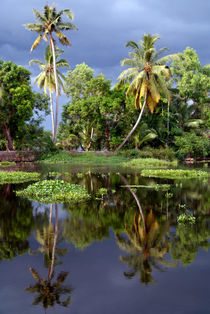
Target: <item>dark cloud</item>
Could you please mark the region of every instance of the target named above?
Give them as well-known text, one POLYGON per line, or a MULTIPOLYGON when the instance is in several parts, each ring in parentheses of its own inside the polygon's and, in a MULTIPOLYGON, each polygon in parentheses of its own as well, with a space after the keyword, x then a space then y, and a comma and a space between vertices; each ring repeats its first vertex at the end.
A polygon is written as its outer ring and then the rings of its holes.
MULTIPOLYGON (((128 40, 133 40, 137 41, 141 39, 144 33, 158 34, 162 37, 158 44, 159 47, 166 46, 170 49, 170 53, 180 52, 184 50, 186 46, 190 46, 196 50, 203 65, 209 63, 210 47, 209 17, 210 7, 210 0, 178 0, 174 1, 166 0, 108 0, 104 1, 90 0, 73 0, 70 2, 67 0, 63 0, 55 3, 58 10, 70 7, 74 13, 75 17, 74 23, 79 29, 79 31, 72 31, 68 34, 73 46, 65 48, 65 53, 64 57, 68 58, 72 68, 77 64, 85 62, 98 73, 103 72, 106 77, 112 79, 114 83, 122 69, 120 66, 120 60, 127 56, 128 52, 125 45, 128 40)), ((43 59, 43 54, 44 42, 30 55, 30 48, 36 37, 34 33, 26 30, 23 26, 24 23, 29 23, 35 21, 32 8, 42 11, 44 4, 43 0, 19 0, 18 2, 14 0, 1 0, 0 23, 0 58, 7 60, 11 60, 16 63, 28 67, 29 60, 33 58, 43 59)), ((34 76, 37 73, 35 68, 30 68, 34 76)))

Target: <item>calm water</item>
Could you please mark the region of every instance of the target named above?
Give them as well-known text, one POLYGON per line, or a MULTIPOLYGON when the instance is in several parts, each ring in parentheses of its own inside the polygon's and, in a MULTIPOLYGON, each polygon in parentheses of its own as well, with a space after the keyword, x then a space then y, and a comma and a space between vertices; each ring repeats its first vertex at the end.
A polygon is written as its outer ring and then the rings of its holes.
POLYGON ((16 197, 15 190, 21 189, 29 184, 11 185, 0 185, 0 269, 1 273, 0 290, 0 314, 70 313, 75 314, 137 314, 141 313, 182 314, 205 314, 210 312, 210 189, 209 180, 174 180, 143 178, 136 172, 114 168, 98 168, 59 166, 39 166, 44 177, 48 176, 49 171, 66 173, 59 177, 67 181, 83 185, 93 197, 91 201, 79 205, 61 204, 42 204, 16 197), (196 224, 184 226, 177 223, 177 216, 183 213, 192 213, 196 218, 196 224), (165 183, 170 184, 170 191, 156 191, 145 186, 165 183), (108 194, 101 196, 99 192, 101 188, 106 188, 108 194))

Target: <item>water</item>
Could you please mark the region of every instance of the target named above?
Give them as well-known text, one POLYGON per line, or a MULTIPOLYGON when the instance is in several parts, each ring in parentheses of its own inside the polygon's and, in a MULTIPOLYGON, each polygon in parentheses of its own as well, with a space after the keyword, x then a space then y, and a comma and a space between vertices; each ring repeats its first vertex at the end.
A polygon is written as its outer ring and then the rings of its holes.
POLYGON ((210 249, 210 207, 209 180, 173 180, 145 178, 141 177, 138 172, 111 167, 107 168, 72 167, 65 165, 46 166, 38 166, 45 177, 50 171, 67 173, 61 177, 70 182, 83 185, 94 198, 90 201, 80 205, 60 204, 43 204, 16 197, 15 191, 28 185, 0 185, 1 198, 0 203, 0 269, 1 273, 0 294, 0 314, 35 314, 39 313, 108 314, 146 313, 199 314, 210 313, 210 249), (177 216, 182 213, 193 214, 196 218, 195 224, 181 225, 177 223, 177 216), (159 191, 144 187, 156 184, 170 184, 170 191, 159 191), (106 188, 107 194, 103 196, 99 195, 100 188, 106 188))

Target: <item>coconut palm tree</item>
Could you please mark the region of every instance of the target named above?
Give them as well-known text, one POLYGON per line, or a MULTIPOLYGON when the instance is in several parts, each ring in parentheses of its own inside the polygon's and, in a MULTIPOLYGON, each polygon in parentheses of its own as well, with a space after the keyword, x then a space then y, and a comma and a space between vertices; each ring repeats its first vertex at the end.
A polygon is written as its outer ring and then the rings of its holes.
POLYGON ((131 270, 124 273, 126 277, 131 278, 137 273, 140 272, 141 282, 146 284, 153 281, 152 274, 152 268, 162 271, 161 265, 167 267, 176 267, 178 263, 169 261, 163 257, 168 253, 168 246, 167 233, 169 229, 169 222, 167 221, 163 224, 159 224, 152 210, 150 210, 145 217, 145 227, 142 223, 142 218, 140 213, 135 213, 133 221, 133 225, 129 227, 125 224, 125 231, 128 237, 121 234, 116 234, 116 239, 119 247, 129 254, 126 256, 120 257, 120 261, 127 263, 131 270))
POLYGON ((50 49, 52 51, 53 59, 53 67, 55 80, 56 100, 55 128, 55 140, 56 140, 58 124, 58 107, 59 89, 59 85, 57 75, 56 61, 56 57, 55 40, 53 36, 53 32, 57 36, 59 40, 62 45, 67 45, 67 46, 71 44, 67 37, 62 31, 77 29, 75 25, 70 22, 64 22, 62 18, 64 14, 71 22, 73 19, 73 14, 71 10, 67 9, 57 12, 56 7, 45 5, 44 8, 44 12, 42 15, 37 9, 33 9, 35 17, 38 23, 29 23, 24 25, 28 30, 33 31, 39 34, 39 35, 34 42, 31 48, 31 52, 39 45, 42 39, 49 43, 50 49))
MULTIPOLYGON (((53 56, 51 51, 49 45, 48 45, 45 50, 45 54, 44 58, 45 62, 43 62, 39 60, 34 60, 34 59, 29 62, 29 65, 35 64, 39 65, 41 71, 39 75, 36 77, 35 81, 40 89, 44 88, 44 93, 46 94, 48 89, 49 92, 51 107, 52 131, 53 135, 53 140, 55 140, 55 128, 54 117, 53 100, 52 95, 56 88, 55 84, 55 80, 53 64, 53 56)), ((63 50, 59 50, 57 47, 56 52, 56 66, 57 70, 58 88, 59 95, 61 95, 61 88, 64 89, 63 82, 61 81, 66 79, 65 78, 63 74, 58 70, 58 68, 63 67, 70 67, 67 60, 66 59, 62 59, 58 60, 59 57, 62 52, 63 54, 63 50)))
POLYGON ((118 151, 133 133, 137 127, 142 117, 145 106, 147 105, 151 113, 153 113, 160 99, 162 93, 169 101, 171 96, 165 80, 169 80, 171 73, 169 68, 166 64, 177 55, 173 54, 159 58, 160 54, 169 49, 164 47, 157 51, 154 46, 155 42, 160 38, 158 35, 152 35, 148 34, 143 37, 139 44, 133 41, 129 41, 125 46, 133 50, 129 54, 130 58, 126 58, 121 61, 121 66, 128 66, 129 68, 123 71, 118 78, 119 81, 118 86, 125 83, 129 82, 130 84, 127 90, 126 96, 133 95, 135 98, 135 105, 136 109, 141 109, 140 113, 135 125, 124 140, 117 149, 118 151))
POLYGON ((42 246, 37 250, 40 252, 45 252, 45 259, 44 257, 45 266, 48 267, 48 273, 47 278, 41 278, 37 271, 31 267, 29 269, 36 282, 34 285, 32 285, 25 289, 27 292, 37 293, 33 305, 37 305, 41 302, 43 306, 46 310, 49 306, 53 307, 56 303, 62 306, 66 307, 70 304, 71 300, 70 294, 73 290, 73 288, 68 286, 64 286, 63 283, 67 277, 69 273, 61 271, 58 275, 56 280, 53 283, 52 281, 54 277, 54 267, 60 264, 55 254, 63 255, 68 251, 64 249, 57 249, 56 246, 63 239, 59 237, 58 207, 55 203, 55 226, 52 225, 52 219, 53 205, 51 205, 50 209, 49 224, 48 228, 44 227, 43 233, 37 232, 36 238, 42 246), (60 300, 60 296, 68 294, 66 300, 62 301, 60 300))

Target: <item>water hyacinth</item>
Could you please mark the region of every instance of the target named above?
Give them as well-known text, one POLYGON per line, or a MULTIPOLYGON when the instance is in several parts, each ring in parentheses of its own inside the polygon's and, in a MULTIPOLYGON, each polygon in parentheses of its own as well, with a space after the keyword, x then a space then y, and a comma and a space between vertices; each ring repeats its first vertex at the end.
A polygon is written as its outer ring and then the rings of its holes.
POLYGON ((16 191, 17 196, 24 196, 28 198, 39 202, 50 203, 74 202, 81 202, 90 198, 90 196, 87 192, 82 186, 68 183, 62 180, 44 180, 28 186, 25 190, 21 191, 16 191))
POLYGON ((156 169, 149 170, 145 169, 141 171, 141 175, 145 177, 156 177, 173 179, 183 178, 181 179, 188 178, 193 178, 206 177, 210 176, 210 173, 204 171, 192 170, 173 169, 160 169, 154 170, 156 169))
POLYGON ((34 181, 39 180, 40 174, 41 173, 33 172, 13 171, 11 172, 4 171, 0 171, 0 184, 11 183, 20 183, 30 181, 34 181))

